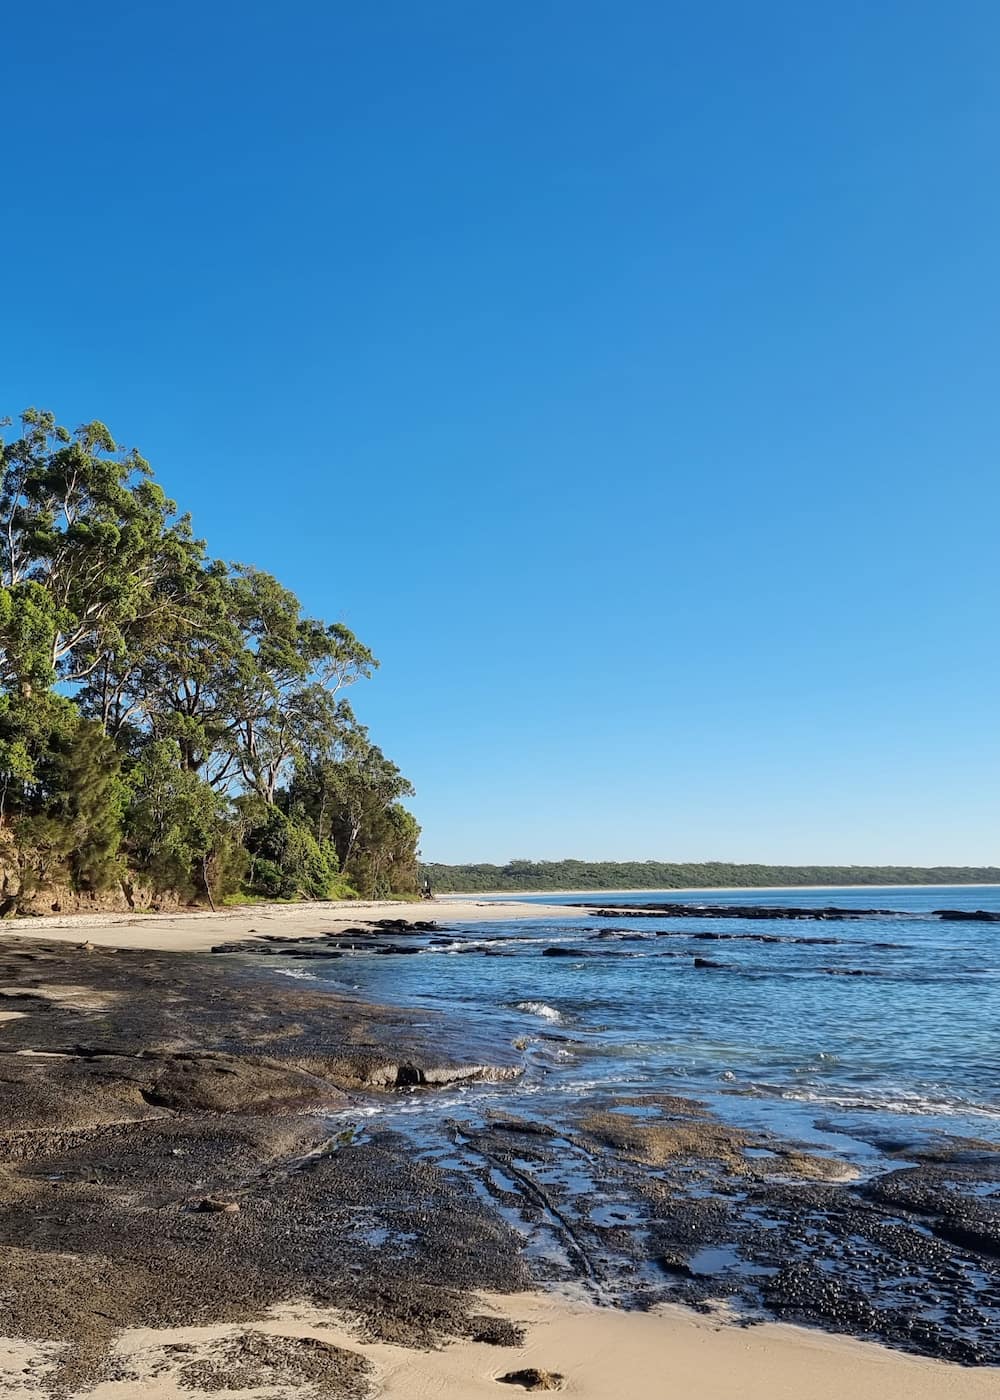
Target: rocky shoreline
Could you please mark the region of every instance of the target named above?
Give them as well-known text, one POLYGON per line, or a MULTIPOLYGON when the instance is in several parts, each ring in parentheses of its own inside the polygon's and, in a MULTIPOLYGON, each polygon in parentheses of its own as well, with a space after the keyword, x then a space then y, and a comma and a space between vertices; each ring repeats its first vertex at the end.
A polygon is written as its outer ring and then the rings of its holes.
MULTIPOLYGON (((936 1145, 879 1141, 880 1168, 864 1178, 837 1158, 720 1122, 693 1100, 659 1094, 581 1097, 558 1121, 516 1088, 523 1061, 516 1047, 488 1044, 442 1017, 372 1006, 270 971, 269 952, 311 951, 278 936, 224 946, 227 956, 124 951, 8 936, 0 946, 0 1334, 58 1348, 40 1395, 77 1396, 98 1382, 130 1380, 113 1340, 125 1329, 252 1321, 293 1298, 348 1318, 359 1336, 424 1348, 457 1337, 516 1346, 518 1327, 482 1309, 477 1292, 510 1293, 543 1284, 573 1287, 599 1302, 646 1309, 666 1300, 703 1308, 722 1296, 748 1321, 767 1315, 801 1321, 969 1365, 1000 1365, 1000 1155, 986 1143, 950 1140, 936 1145), (504 1102, 441 1099, 441 1088, 510 1081, 504 1102)), ((169 1362, 206 1390, 234 1372, 279 1376, 323 1396, 364 1396, 370 1387, 363 1359, 349 1349, 253 1335, 219 1362, 214 1379, 181 1354, 169 1362)), ((406 945, 437 935, 429 922, 393 919, 378 927, 341 930, 310 945, 315 956, 406 945)))
MULTIPOLYGON (((0 949, 0 1109, 0 1334, 64 1346, 45 1393, 68 1396, 115 1375, 110 1344, 122 1329, 253 1319, 290 1298, 304 1298, 354 1318, 362 1334, 424 1347, 449 1336, 517 1340, 509 1325, 477 1313, 472 1289, 512 1291, 528 1281, 513 1233, 445 1173, 418 1162, 390 1135, 359 1144, 350 1128, 330 1121, 363 1095, 391 1093, 397 1086, 515 1075, 514 1060, 462 1059, 442 1030, 430 1036, 408 1015, 341 999, 204 955, 141 954, 9 938, 0 949), (411 1248, 388 1259, 376 1233, 355 1226, 375 1216, 412 1235, 411 1248)), ((313 1381, 322 1372, 323 1394, 362 1394, 351 1358, 311 1352, 307 1369, 313 1381)))
MULTIPOLYGON (((664 902, 644 902, 594 908, 594 901, 569 903, 565 907, 585 909, 600 918, 702 918, 752 920, 823 921, 859 921, 874 918, 897 919, 908 916, 906 911, 882 908, 853 908, 833 906, 814 907, 770 905, 737 905, 664 902)), ((911 913, 908 917, 927 917, 949 922, 1000 922, 1000 913, 995 911, 940 909, 925 914, 911 913)))

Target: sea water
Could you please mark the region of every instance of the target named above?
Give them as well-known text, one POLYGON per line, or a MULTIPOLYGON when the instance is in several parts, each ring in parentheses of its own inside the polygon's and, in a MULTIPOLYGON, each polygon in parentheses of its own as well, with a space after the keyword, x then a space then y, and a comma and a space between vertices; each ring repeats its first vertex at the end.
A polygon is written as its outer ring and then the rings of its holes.
POLYGON ((679 919, 595 917, 571 906, 584 895, 545 896, 543 902, 564 904, 565 915, 511 922, 451 923, 445 900, 432 909, 449 939, 410 955, 354 954, 315 975, 366 1000, 426 1008, 524 1054, 525 1076, 517 1087, 490 1091, 551 1096, 662 1091, 699 1098, 731 1120, 813 1139, 835 1130, 871 1142, 884 1135, 952 1134, 1000 1142, 1000 924, 942 921, 932 912, 941 908, 1000 911, 1000 887, 613 893, 595 897, 602 907, 663 901, 704 906, 705 916, 679 919), (712 904, 890 909, 888 914, 837 922, 712 918, 712 904), (696 956, 726 964, 720 968, 696 967, 696 956), (544 956, 550 947, 563 947, 575 956, 544 956))

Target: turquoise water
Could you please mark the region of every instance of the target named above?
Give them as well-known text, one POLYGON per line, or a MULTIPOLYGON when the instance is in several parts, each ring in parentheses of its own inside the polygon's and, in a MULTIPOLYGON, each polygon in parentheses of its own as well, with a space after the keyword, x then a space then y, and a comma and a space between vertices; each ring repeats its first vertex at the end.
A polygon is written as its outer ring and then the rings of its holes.
POLYGON ((700 1097, 731 1118, 809 1135, 818 1125, 850 1132, 953 1133, 1000 1141, 1000 924, 943 923, 930 912, 942 908, 1000 910, 1000 888, 866 889, 600 895, 602 906, 655 901, 798 906, 889 909, 895 914, 846 922, 718 919, 598 919, 568 907, 579 894, 544 898, 567 905, 565 917, 511 923, 451 924, 443 901, 433 911, 450 936, 416 955, 355 955, 313 975, 370 1000, 425 1007, 523 1049, 527 1073, 518 1093, 580 1094, 602 1088, 643 1091, 657 1088, 700 1097), (695 956, 724 962, 722 969, 695 968, 695 956), (542 956, 553 945, 575 952, 571 957, 542 956), (725 935, 719 942, 697 937, 705 932, 725 935), (621 930, 623 936, 597 937, 601 930, 621 930), (761 934, 781 941, 755 942, 761 934))

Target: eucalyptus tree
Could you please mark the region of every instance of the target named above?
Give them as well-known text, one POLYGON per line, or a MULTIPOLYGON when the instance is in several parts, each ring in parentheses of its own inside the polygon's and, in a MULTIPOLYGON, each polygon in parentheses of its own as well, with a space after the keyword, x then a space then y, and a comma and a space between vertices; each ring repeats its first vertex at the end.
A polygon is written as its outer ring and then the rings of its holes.
MULTIPOLYGON (((342 870, 359 879, 366 893, 372 893, 381 871, 381 863, 372 864, 371 854, 385 838, 397 846, 403 829, 388 816, 400 803, 402 798, 413 794, 414 788, 397 767, 369 737, 367 729, 352 719, 328 736, 329 741, 300 759, 285 799, 291 813, 305 816, 320 840, 330 839, 335 847, 342 870)), ((415 822, 408 834, 414 853, 418 831, 415 822)))
POLYGON ((119 448, 106 427, 96 420, 70 433, 49 414, 30 409, 22 417, 20 437, 0 447, 0 682, 27 690, 55 681, 78 682, 91 675, 106 654, 122 652, 130 627, 150 616, 161 601, 157 583, 191 541, 188 518, 174 519, 176 507, 153 480, 150 467, 137 451, 119 448))
POLYGON ((342 623, 327 624, 302 616, 298 599, 268 574, 238 565, 231 580, 233 616, 239 621, 244 644, 233 690, 234 708, 233 746, 243 783, 270 806, 274 805, 278 789, 296 761, 322 745, 348 722, 350 711, 336 700, 342 689, 369 675, 379 665, 369 649, 342 623))

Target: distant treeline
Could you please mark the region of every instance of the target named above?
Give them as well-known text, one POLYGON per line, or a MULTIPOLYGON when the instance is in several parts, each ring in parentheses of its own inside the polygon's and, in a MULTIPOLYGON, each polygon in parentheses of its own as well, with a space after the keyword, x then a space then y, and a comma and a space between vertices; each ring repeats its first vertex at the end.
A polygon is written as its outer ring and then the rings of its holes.
POLYGON ((874 886, 934 884, 1000 884, 1000 867, 821 866, 779 866, 714 862, 691 864, 653 862, 592 862, 568 860, 544 862, 514 860, 502 866, 489 864, 449 865, 432 863, 421 866, 421 877, 429 880, 435 892, 469 892, 676 889, 726 887, 837 885, 842 886, 863 885, 874 886))

